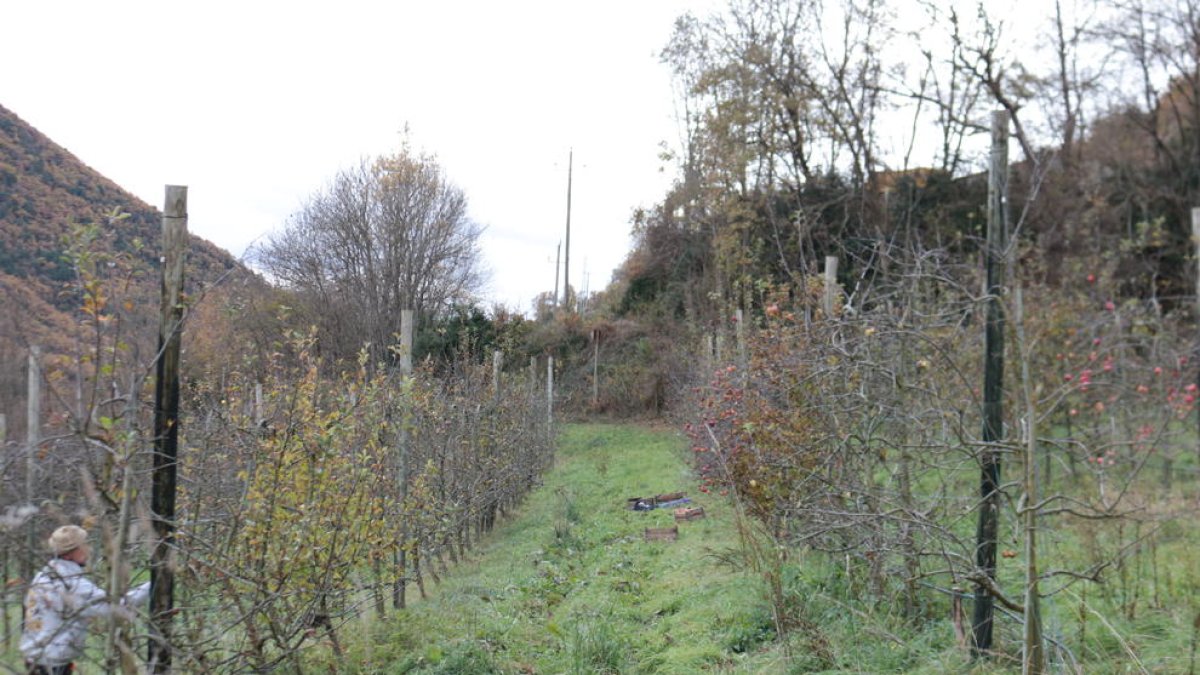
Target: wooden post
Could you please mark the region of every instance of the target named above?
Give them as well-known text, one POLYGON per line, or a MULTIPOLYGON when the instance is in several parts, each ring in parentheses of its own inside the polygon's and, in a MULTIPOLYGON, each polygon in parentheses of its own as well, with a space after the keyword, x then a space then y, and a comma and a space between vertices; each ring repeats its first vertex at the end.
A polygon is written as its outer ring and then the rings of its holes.
POLYGON ((159 346, 156 371, 154 435, 151 514, 155 538, 150 564, 151 572, 149 672, 164 673, 171 671, 174 574, 173 558, 175 519, 176 479, 178 460, 179 403, 179 372, 183 310, 182 302, 185 264, 188 244, 187 219, 187 186, 167 186, 163 216, 162 243, 163 265, 161 287, 159 346))
POLYGON ((826 256, 825 260, 824 281, 823 310, 824 309, 826 320, 832 320, 834 317, 836 296, 839 290, 837 279, 838 261, 838 256, 826 256))
POLYGON ((736 322, 736 337, 739 363, 739 367, 743 369, 747 368, 747 359, 746 342, 744 322, 744 313, 742 308, 736 310, 735 318, 736 322))
MULTIPOLYGON (((412 375, 412 350, 414 338, 414 311, 410 309, 401 310, 401 345, 399 361, 399 368, 402 384, 407 382, 412 375)), ((396 609, 406 608, 407 542, 409 532, 408 523, 402 519, 400 525, 401 539, 396 561, 398 573, 393 589, 393 604, 396 609)), ((399 485, 399 502, 402 509, 407 497, 409 474, 408 458, 410 442, 408 428, 402 419, 397 437, 397 481, 399 485)))
MULTIPOLYGON (((982 436, 980 498, 976 540, 976 567, 994 581, 996 575, 996 556, 1000 503, 1000 455, 995 446, 1003 439, 1003 382, 1005 321, 1002 297, 1004 286, 1004 260, 1007 253, 1007 154, 1009 115, 1004 110, 992 114, 992 144, 990 161, 987 218, 986 275, 987 289, 985 331, 985 368, 983 394, 983 425, 982 436)), ((972 657, 981 658, 991 651, 993 643, 994 600, 985 584, 976 582, 972 626, 972 657)))
POLYGON ((1193 207, 1191 210, 1191 222, 1193 243, 1195 247, 1197 267, 1196 290, 1196 299, 1198 311, 1200 308, 1200 207, 1193 207))
POLYGON ((537 376, 537 358, 532 355, 529 359, 528 372, 529 370, 529 387, 531 406, 532 406, 533 397, 536 392, 537 376))
POLYGON ((415 325, 415 319, 414 310, 410 309, 401 310, 401 349, 399 363, 399 369, 402 376, 407 377, 411 376, 413 371, 413 348, 415 325))
MULTIPOLYGON (((40 386, 41 382, 40 365, 40 346, 30 346, 28 358, 26 469, 24 492, 27 504, 32 507, 34 503, 34 493, 37 449, 40 442, 40 386)), ((31 515, 26 523, 25 542, 25 555, 20 557, 20 568, 22 577, 27 583, 32 580, 37 568, 38 547, 36 540, 36 519, 31 515)), ((6 643, 12 640, 8 633, 7 604, 4 614, 6 643)), ((5 565, 6 574, 9 562, 6 550, 5 565)), ((24 615, 24 608, 22 604, 22 619, 24 615)))
MULTIPOLYGON (((1193 207, 1191 211, 1191 221, 1193 238, 1193 242, 1195 246, 1197 266, 1196 291, 1196 311, 1197 323, 1200 323, 1200 207, 1193 207)), ((1194 363, 1200 364, 1200 334, 1197 337, 1197 344, 1193 358, 1194 363)), ((1200 386, 1200 369, 1197 370, 1197 385, 1200 386)), ((1200 415, 1197 416, 1198 425, 1200 425, 1200 415)), ((1198 454, 1200 454, 1200 446, 1198 446, 1198 454)))
POLYGON ((492 375, 493 397, 498 399, 500 392, 500 380, 503 361, 503 352, 499 350, 493 350, 493 370, 492 375))
POLYGON ((548 432, 552 435, 552 429, 554 421, 553 410, 554 386, 554 360, 553 356, 548 356, 547 365, 546 398, 546 405, 548 432))
POLYGON ((1045 656, 1041 622, 1037 540, 1040 490, 1037 459, 1037 407, 1030 367, 1031 355, 1025 332, 1025 309, 1022 285, 1014 273, 1012 281, 1014 302, 1013 306, 1023 397, 1025 404, 1023 480, 1024 484, 1024 495, 1020 502, 1023 506, 1019 511, 1024 532, 1025 550, 1025 578, 1022 674, 1027 675, 1042 675, 1045 671, 1045 656))
POLYGON ((592 402, 593 410, 598 404, 598 357, 599 331, 595 329, 592 331, 593 349, 593 369, 592 392, 592 402))
MULTIPOLYGON (((0 626, 2 626, 2 637, 0 637, 0 643, 6 651, 12 648, 12 629, 10 621, 8 597, 9 589, 6 582, 0 589, 0 626)), ((10 578, 10 562, 12 547, 6 533, 3 538, 3 542, 0 546, 0 573, 6 581, 10 578)))
MULTIPOLYGON (((27 388, 27 419, 25 495, 26 503, 32 507, 35 501, 35 479, 37 464, 36 459, 40 438, 41 427, 40 414, 41 396, 40 391, 41 379, 40 359, 41 351, 39 346, 30 346, 28 358, 27 388)), ((32 580, 36 570, 39 548, 36 542, 36 519, 31 516, 27 521, 26 532, 26 554, 23 560, 23 577, 27 582, 32 580)))

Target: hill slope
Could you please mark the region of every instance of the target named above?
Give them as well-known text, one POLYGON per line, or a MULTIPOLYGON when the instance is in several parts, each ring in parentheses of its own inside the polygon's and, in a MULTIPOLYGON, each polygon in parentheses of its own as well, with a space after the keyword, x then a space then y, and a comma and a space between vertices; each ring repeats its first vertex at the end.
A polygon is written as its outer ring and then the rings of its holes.
MULTIPOLYGON (((130 216, 98 242, 107 250, 130 251, 136 238, 148 245, 139 255, 149 265, 158 259, 154 251, 161 222, 161 213, 92 169, 6 108, 0 105, 0 273, 9 281, 19 280, 45 300, 60 308, 66 303, 58 298, 58 287, 73 278, 73 271, 63 257, 64 241, 75 223, 100 223, 114 207, 119 207, 130 216)), ((241 266, 230 254, 193 235, 189 253, 189 276, 201 283, 210 282, 229 271, 241 266)))
MULTIPOLYGON (((87 248, 100 255, 125 254, 137 271, 133 284, 123 295, 130 300, 130 325, 140 335, 154 336, 155 324, 150 315, 157 313, 159 239, 161 213, 92 169, 9 110, 0 105, 0 413, 7 413, 11 422, 23 421, 20 399, 23 395, 23 368, 26 346, 39 343, 50 353, 66 353, 73 347, 79 326, 80 295, 76 286, 76 271, 65 254, 79 225, 99 224, 87 248), (129 216, 110 227, 106 216, 118 207, 129 216)), ((235 258, 209 242, 192 235, 186 272, 189 290, 192 295, 231 272, 249 273, 235 258)))

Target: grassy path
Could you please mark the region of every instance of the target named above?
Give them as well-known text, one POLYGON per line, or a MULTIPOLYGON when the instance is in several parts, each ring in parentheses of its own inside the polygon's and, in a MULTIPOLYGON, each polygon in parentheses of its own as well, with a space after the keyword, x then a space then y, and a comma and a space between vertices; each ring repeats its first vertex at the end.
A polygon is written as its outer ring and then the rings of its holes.
MULTIPOLYGON (((573 425, 563 429, 556 466, 539 489, 437 586, 430 586, 431 597, 381 621, 369 613, 341 631, 348 653, 336 664, 339 672, 479 675, 486 673, 590 674, 597 673, 794 673, 809 672, 938 674, 971 672, 976 675, 1019 671, 1019 624, 1008 622, 1005 658, 971 664, 965 650, 955 646, 948 604, 930 605, 927 620, 913 623, 885 601, 876 606, 855 602, 861 593, 828 560, 794 551, 787 568, 787 593, 827 642, 829 658, 819 659, 797 630, 791 637, 791 661, 775 638, 763 582, 735 567, 737 544, 731 506, 722 498, 700 494, 685 462, 684 442, 673 433, 626 425, 573 425), (643 528, 674 525, 670 509, 642 512, 625 511, 625 498, 683 490, 710 515, 704 520, 681 524, 678 542, 644 542, 643 528)), ((1147 672, 1187 672, 1183 664, 1190 662, 1191 614, 1183 615, 1195 593, 1195 571, 1175 570, 1178 612, 1145 607, 1136 621, 1127 621, 1107 597, 1115 589, 1105 586, 1089 600, 1088 642, 1078 651, 1086 673, 1131 672, 1127 651, 1134 645, 1147 672), (1109 620, 1119 622, 1122 638, 1109 620)), ((1049 626, 1057 640, 1068 640, 1083 627, 1071 596, 1050 598, 1049 626)), ((311 673, 332 670, 327 650, 316 648, 311 673)), ((1172 544, 1183 561, 1189 539, 1180 530, 1172 544)), ((1173 577, 1164 570, 1169 598, 1173 577)))
POLYGON ((775 672, 780 662, 776 653, 758 650, 770 640, 770 620, 751 580, 716 559, 735 545, 729 509, 722 500, 697 493, 681 453, 682 440, 669 432, 617 425, 577 425, 565 429, 557 465, 519 513, 507 520, 431 593, 432 597, 383 622, 370 620, 352 637, 351 661, 358 672, 481 673, 616 673, 775 672), (670 509, 636 513, 623 509, 625 498, 683 490, 708 512, 709 518, 681 524, 678 542, 643 542, 643 528, 674 525, 670 509))

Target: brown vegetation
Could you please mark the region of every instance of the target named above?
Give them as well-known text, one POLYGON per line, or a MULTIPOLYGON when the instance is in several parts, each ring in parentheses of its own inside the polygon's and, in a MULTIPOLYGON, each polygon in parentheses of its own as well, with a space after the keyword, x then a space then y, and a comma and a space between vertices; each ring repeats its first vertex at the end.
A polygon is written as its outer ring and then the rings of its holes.
MULTIPOLYGON (((106 265, 113 256, 126 256, 140 271, 127 295, 132 307, 127 313, 145 323, 147 307, 152 313, 157 306, 158 278, 147 271, 156 268, 161 213, 105 178, 4 107, 0 105, 0 307, 0 342, 22 351, 31 344, 46 345, 48 353, 77 353, 81 334, 79 270, 70 254, 71 247, 86 246, 89 255, 102 257, 106 265), (115 208, 129 216, 110 221, 115 208)), ((248 271, 227 253, 193 235, 186 274, 189 294, 196 296, 232 272, 244 277, 248 271)), ((23 395, 10 387, 24 364, 20 358, 3 361, 0 390, 0 414, 7 414, 13 436, 23 431, 23 395)), ((112 275, 107 269, 97 271, 102 276, 112 275)))

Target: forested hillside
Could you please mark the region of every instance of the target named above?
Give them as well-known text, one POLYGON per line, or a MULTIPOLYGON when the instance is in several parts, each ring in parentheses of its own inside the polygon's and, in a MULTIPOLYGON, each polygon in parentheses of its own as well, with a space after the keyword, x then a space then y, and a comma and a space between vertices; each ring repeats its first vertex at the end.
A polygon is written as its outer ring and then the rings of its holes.
MULTIPOLYGON (((119 295, 131 304, 122 311, 128 322, 144 324, 157 307, 158 278, 146 272, 157 265, 161 213, 93 170, 8 109, 0 105, 0 300, 5 310, 0 317, 0 414, 7 414, 14 433, 23 433, 24 381, 21 356, 29 345, 43 345, 62 354, 77 351, 76 344, 82 337, 78 313, 83 301, 83 276, 96 274, 98 265, 106 276, 117 277, 116 267, 131 273, 119 295)), ((241 284, 248 271, 228 253, 199 238, 193 236, 187 272, 190 293, 197 294, 234 272, 241 284)))

